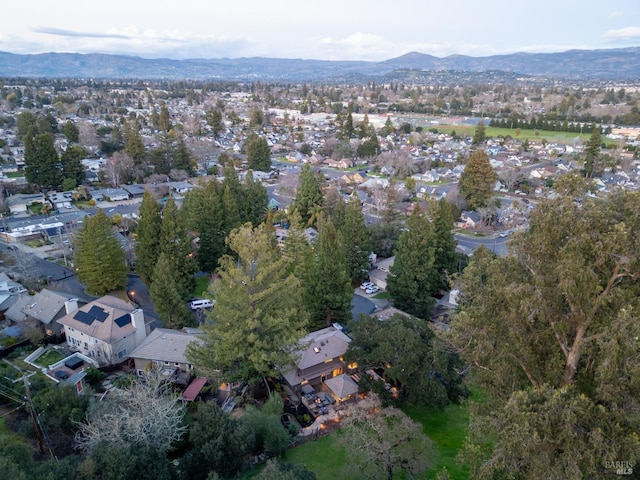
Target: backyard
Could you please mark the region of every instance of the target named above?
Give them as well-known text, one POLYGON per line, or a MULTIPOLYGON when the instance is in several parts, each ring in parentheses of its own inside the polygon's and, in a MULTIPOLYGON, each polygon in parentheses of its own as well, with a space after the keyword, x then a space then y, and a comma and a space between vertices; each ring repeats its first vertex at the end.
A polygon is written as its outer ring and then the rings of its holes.
MULTIPOLYGON (((423 432, 434 442, 436 453, 431 466, 424 476, 425 479, 435 479, 440 471, 446 467, 451 480, 467 480, 469 476, 467 468, 456 463, 456 458, 463 445, 467 434, 469 421, 467 403, 457 405, 450 405, 442 411, 420 407, 404 408, 405 413, 415 421, 423 425, 423 432)), ((333 434, 321 437, 316 441, 311 441, 286 452, 286 459, 292 463, 303 464, 317 475, 318 480, 326 480, 341 478, 341 470, 347 463, 348 459, 344 448, 337 447, 334 440, 335 435, 341 435, 339 431, 333 434)), ((474 397, 478 396, 477 400, 482 401, 482 396, 474 392, 474 397)))
POLYGON ((49 350, 35 360, 34 363, 43 367, 47 367, 61 360, 65 357, 57 350, 53 349, 49 349, 49 350))

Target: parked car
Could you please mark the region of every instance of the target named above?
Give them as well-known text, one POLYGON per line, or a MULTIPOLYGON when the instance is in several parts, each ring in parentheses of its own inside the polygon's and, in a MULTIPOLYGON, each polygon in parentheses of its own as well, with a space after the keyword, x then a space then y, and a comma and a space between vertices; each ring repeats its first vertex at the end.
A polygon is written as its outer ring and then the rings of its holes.
POLYGON ((365 290, 374 286, 373 282, 367 281, 363 283, 360 286, 361 289, 365 290))
POLYGON ((365 290, 365 293, 369 294, 373 294, 377 292, 378 292, 379 288, 378 286, 374 285, 372 286, 371 286, 365 290))
POLYGON ((190 308, 193 310, 204 309, 213 308, 216 302, 209 299, 198 299, 190 302, 190 308))

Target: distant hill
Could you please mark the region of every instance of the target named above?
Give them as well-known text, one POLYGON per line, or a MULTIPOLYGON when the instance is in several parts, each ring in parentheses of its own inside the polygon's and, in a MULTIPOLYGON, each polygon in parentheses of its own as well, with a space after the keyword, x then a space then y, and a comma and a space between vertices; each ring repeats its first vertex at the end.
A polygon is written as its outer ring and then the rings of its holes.
POLYGON ((22 55, 0 52, 0 77, 126 79, 166 79, 294 81, 332 81, 342 79, 362 79, 393 76, 394 72, 430 72, 447 71, 470 72, 506 72, 519 75, 572 78, 611 79, 640 79, 640 47, 599 50, 574 50, 558 53, 520 53, 482 57, 453 55, 442 58, 415 52, 381 62, 349 61, 335 61, 269 58, 205 59, 174 60, 168 59, 150 59, 120 55, 61 53, 48 53, 32 55, 22 55))

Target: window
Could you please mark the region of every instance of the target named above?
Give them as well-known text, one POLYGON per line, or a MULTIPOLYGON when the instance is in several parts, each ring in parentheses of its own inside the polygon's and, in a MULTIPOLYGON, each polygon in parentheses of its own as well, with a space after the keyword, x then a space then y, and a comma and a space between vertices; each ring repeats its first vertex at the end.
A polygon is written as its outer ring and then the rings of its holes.
POLYGON ((117 357, 119 360, 124 358, 127 354, 127 349, 125 348, 117 353, 117 357))

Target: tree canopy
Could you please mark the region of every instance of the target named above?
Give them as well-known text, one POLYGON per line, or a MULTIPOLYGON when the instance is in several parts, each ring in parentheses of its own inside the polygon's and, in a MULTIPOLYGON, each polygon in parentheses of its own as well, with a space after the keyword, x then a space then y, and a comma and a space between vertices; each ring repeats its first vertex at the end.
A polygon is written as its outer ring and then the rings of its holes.
POLYGON ((401 233, 396 247, 394 263, 390 268, 387 281, 388 285, 387 289, 396 307, 413 315, 426 319, 434 303, 433 295, 440 284, 440 273, 436 270, 435 261, 435 233, 433 225, 425 213, 417 206, 407 221, 406 230, 401 233))
POLYGON ((495 472, 507 472, 514 478, 533 478, 540 472, 554 472, 557 478, 576 478, 593 474, 597 462, 614 458, 637 459, 640 455, 638 402, 640 367, 637 357, 637 340, 639 329, 636 320, 640 290, 640 255, 638 193, 616 192, 600 199, 577 194, 541 202, 532 214, 529 230, 512 240, 513 255, 497 259, 485 249, 478 249, 461 278, 462 307, 451 323, 450 335, 464 359, 473 367, 473 375, 495 402, 493 418, 478 415, 481 436, 497 436, 491 449, 477 438, 471 440, 470 458, 492 458, 489 462, 474 463, 474 478, 494 478, 495 472), (520 465, 518 472, 509 470, 516 462, 520 465))
POLYGON ((249 166, 250 169, 268 172, 271 170, 271 166, 270 149, 266 139, 254 133, 247 138, 245 147, 249 166))
POLYGON ((468 160, 464 170, 461 175, 459 183, 459 192, 468 209, 473 210, 487 205, 492 195, 493 190, 496 177, 495 173, 484 150, 478 149, 473 152, 468 160))
POLYGON ((242 380, 250 383, 279 373, 278 367, 292 363, 294 353, 293 348, 304 334, 307 320, 299 300, 300 296, 299 281, 292 273, 287 260, 274 244, 270 232, 263 226, 253 228, 249 223, 229 233, 228 245, 235 256, 225 255, 220 261, 217 278, 209 288, 216 301, 216 306, 210 313, 210 318, 202 327, 205 332, 203 345, 193 345, 187 353, 193 364, 208 371, 219 370, 223 380, 242 380))
POLYGON ((444 342, 435 336, 428 321, 400 314, 396 314, 382 322, 375 317, 363 316, 356 321, 350 323, 352 341, 349 346, 346 356, 348 362, 356 362, 362 370, 373 369, 383 372, 383 377, 396 388, 398 393, 395 401, 390 398, 385 398, 384 387, 371 382, 366 385, 382 395, 385 402, 404 403, 442 408, 451 403, 455 403, 468 394, 462 382, 462 377, 460 373, 463 369, 462 363, 456 354, 449 352, 444 342))
POLYGON ((324 186, 313 172, 309 164, 304 164, 301 169, 296 196, 289 207, 291 212, 297 210, 301 218, 302 222, 307 223, 314 220, 314 214, 317 209, 321 209, 323 204, 323 194, 322 190, 324 186))
POLYGON ((122 288, 126 285, 128 269, 125 260, 125 254, 113 228, 112 223, 103 210, 99 209, 93 217, 85 217, 83 225, 74 239, 75 257, 75 263, 78 279, 87 286, 88 291, 95 294, 102 295, 108 292, 122 288))

